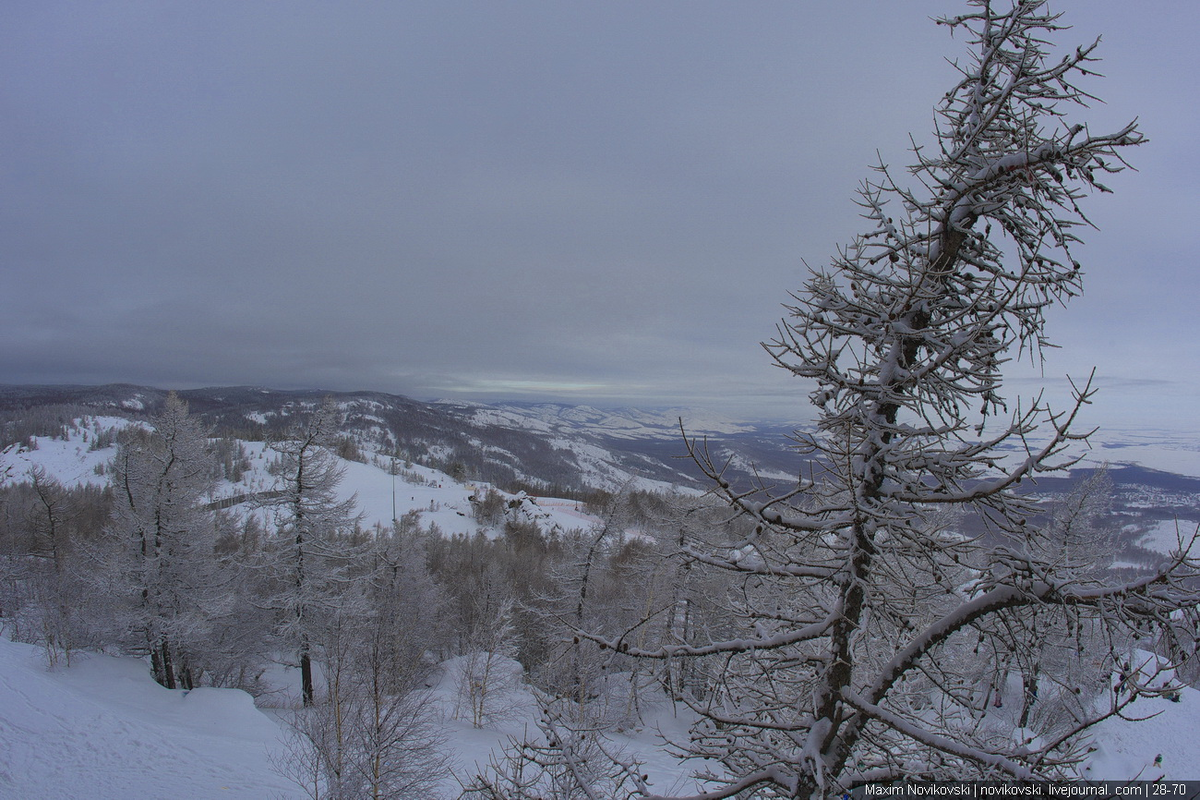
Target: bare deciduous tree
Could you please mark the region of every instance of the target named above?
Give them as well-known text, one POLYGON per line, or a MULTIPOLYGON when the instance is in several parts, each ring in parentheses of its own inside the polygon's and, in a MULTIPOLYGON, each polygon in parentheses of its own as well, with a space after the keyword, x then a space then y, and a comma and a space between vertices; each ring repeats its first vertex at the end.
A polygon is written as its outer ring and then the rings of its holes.
POLYGON ((493 756, 487 768, 476 773, 463 787, 459 800, 598 800, 629 796, 638 778, 639 763, 626 757, 599 731, 560 724, 551 712, 537 721, 538 736, 510 741, 500 756, 493 756))
POLYGON ((968 777, 1031 780, 1065 777, 1082 757, 1081 733, 1162 686, 1149 678, 1174 656, 1170 645, 1183 625, 1194 624, 1196 562, 1182 551, 1139 580, 1108 584, 1104 571, 1081 568, 1081 554, 1047 546, 1047 538, 1080 531, 1036 522, 1037 507, 1019 490, 1036 476, 1076 464, 1072 446, 1087 438, 1075 422, 1094 391, 1090 381, 1078 386, 1069 408, 1054 411, 1039 399, 1009 407, 1002 393, 1002 367, 1016 354, 1042 355, 1046 308, 1079 293, 1083 273, 1072 252, 1086 219, 1077 204, 1125 165, 1123 153, 1143 140, 1135 124, 1101 135, 1065 116, 1094 98, 1078 86, 1095 62, 1095 43, 1052 57, 1047 40, 1063 28, 1044 2, 971 0, 969 13, 938 21, 970 41, 971 56, 955 64, 961 76, 938 106, 935 145, 915 147, 910 186, 884 164, 858 194, 870 230, 841 250, 829 269, 813 272, 767 350, 780 368, 816 383, 810 399, 820 411, 816 432, 795 435, 808 473, 786 490, 735 488, 701 446, 691 442, 693 454, 732 509, 753 522, 753 532, 740 541, 692 538, 684 547, 695 565, 728 574, 728 633, 639 648, 631 634, 592 638, 619 653, 664 660, 703 659, 720 663, 712 691, 692 705, 701 716, 684 751, 711 764, 707 798, 752 797, 818 798, 874 782, 968 777), (1035 714, 1038 687, 1093 692, 1051 714, 1035 714), (1086 655, 1104 678, 1096 686, 1070 685, 1070 673, 1086 655), (971 514, 984 522, 979 536, 960 534, 954 514, 971 514), (1123 675, 1114 689, 1106 675, 1123 675))
POLYGON ((342 586, 336 598, 327 598, 321 618, 310 620, 310 640, 320 654, 326 685, 310 706, 296 711, 291 720, 294 735, 287 753, 276 767, 315 798, 395 798, 428 797, 449 771, 444 735, 436 723, 425 680, 430 667, 424 656, 437 640, 435 620, 441 596, 425 570, 423 554, 412 540, 395 535, 377 540, 352 567, 356 579, 342 586))

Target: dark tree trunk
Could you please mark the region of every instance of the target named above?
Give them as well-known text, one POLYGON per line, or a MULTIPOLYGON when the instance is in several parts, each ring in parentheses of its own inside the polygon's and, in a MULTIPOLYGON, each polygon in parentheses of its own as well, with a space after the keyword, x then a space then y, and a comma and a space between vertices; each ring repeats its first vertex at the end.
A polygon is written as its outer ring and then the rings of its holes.
POLYGON ((167 686, 160 650, 157 646, 151 646, 150 653, 152 671, 155 681, 163 686, 167 686))
POLYGON ((174 689, 178 688, 176 683, 169 643, 167 640, 162 640, 159 646, 160 655, 159 658, 163 679, 159 681, 168 689, 174 689))
POLYGON ((314 692, 311 657, 309 651, 307 639, 305 638, 301 645, 299 660, 301 673, 302 687, 302 701, 304 707, 311 707, 314 703, 314 692))

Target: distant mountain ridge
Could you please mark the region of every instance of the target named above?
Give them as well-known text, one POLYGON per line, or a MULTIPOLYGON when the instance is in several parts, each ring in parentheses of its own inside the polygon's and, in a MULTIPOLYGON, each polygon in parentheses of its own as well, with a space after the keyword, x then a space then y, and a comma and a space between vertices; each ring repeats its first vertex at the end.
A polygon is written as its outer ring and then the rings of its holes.
POLYGON ((588 405, 570 405, 554 403, 520 403, 488 404, 447 402, 473 410, 473 419, 480 424, 492 424, 548 432, 578 432, 627 439, 681 439, 681 426, 690 435, 727 435, 752 432, 756 429, 754 425, 743 423, 718 415, 686 408, 651 410, 632 408, 601 409, 588 405))
MULTIPOLYGON (((688 409, 609 409, 553 403, 478 403, 459 401, 420 401, 400 395, 368 391, 281 390, 238 385, 177 391, 215 434, 255 441, 280 435, 298 414, 332 397, 344 413, 343 436, 367 449, 438 469, 458 479, 484 481, 505 488, 528 488, 549 494, 630 488, 706 490, 710 484, 688 457, 682 431, 705 447, 717 463, 727 464, 726 478, 749 485, 752 480, 785 487, 809 464, 793 450, 789 426, 745 423, 710 413, 688 409)), ((155 414, 167 397, 168 390, 129 384, 0 387, 0 447, 32 434, 49 435, 55 425, 70 423, 72 414, 118 414, 139 419, 155 414)), ((1131 526, 1172 519, 1200 524, 1200 478, 1130 463, 1117 463, 1108 470, 1114 485, 1113 510, 1131 526)), ((1043 476, 1027 490, 1049 498, 1066 493, 1092 469, 1076 469, 1065 475, 1043 476)), ((1193 448, 1190 442, 1163 441, 1162 448, 1193 448)), ((1101 443, 1096 452, 1102 454, 1126 448, 1101 443)))
MULTIPOLYGON (((609 409, 548 403, 487 404, 457 401, 424 402, 400 395, 368 391, 280 390, 247 386, 180 390, 176 392, 216 434, 254 440, 281 434, 296 415, 332 397, 344 413, 343 434, 371 448, 461 475, 502 485, 524 484, 578 491, 593 489, 615 490, 624 486, 705 488, 703 477, 687 458, 679 421, 689 437, 702 437, 724 449, 739 439, 748 451, 785 456, 780 438, 786 431, 742 423, 718 415, 686 409, 609 409), (775 446, 762 446, 772 438, 775 446)), ((72 413, 113 413, 137 417, 152 416, 163 404, 170 391, 127 383, 92 386, 0 386, 0 413, 10 428, 38 409, 63 416, 72 413)), ((15 433, 5 433, 6 444, 15 433)))

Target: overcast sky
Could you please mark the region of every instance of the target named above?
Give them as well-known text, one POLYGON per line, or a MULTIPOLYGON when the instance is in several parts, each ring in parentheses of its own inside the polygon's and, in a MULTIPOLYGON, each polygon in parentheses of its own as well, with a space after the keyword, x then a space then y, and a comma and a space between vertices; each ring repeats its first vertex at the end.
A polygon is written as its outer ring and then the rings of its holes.
MULTIPOLYGON (((772 367, 757 343, 772 336, 788 293, 860 228, 853 192, 877 157, 905 164, 908 133, 928 142, 934 104, 954 81, 945 59, 965 51, 929 18, 965 8, 953 0, 807 2, 416 0, 389 2, 61 2, 25 0, 0 9, 0 383, 141 383, 173 388, 242 384, 287 388, 374 389, 422 397, 553 399, 609 405, 686 405, 804 420, 809 387, 772 367)), ((1099 228, 1079 254, 1086 270, 1086 296, 1053 315, 1050 333, 1063 347, 1046 366, 1052 388, 1096 365, 1104 392, 1092 418, 1192 428, 1200 357, 1194 310, 1197 300, 1199 2, 1064 0, 1051 4, 1075 26, 1061 41, 1070 48, 1103 33, 1104 78, 1086 86, 1108 102, 1077 117, 1097 130, 1114 129, 1136 116, 1151 141, 1130 157, 1140 171, 1121 175, 1086 207, 1099 228)), ((1022 379, 1010 391, 1032 392, 1035 382, 1022 379)))

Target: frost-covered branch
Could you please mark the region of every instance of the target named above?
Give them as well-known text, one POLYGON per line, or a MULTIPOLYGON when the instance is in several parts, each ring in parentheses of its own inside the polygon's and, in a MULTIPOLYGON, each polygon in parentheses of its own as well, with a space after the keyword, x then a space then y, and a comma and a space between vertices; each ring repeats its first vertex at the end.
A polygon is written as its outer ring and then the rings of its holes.
POLYGON ((721 764, 708 775, 717 798, 767 784, 790 797, 816 797, 859 784, 864 776, 985 777, 999 774, 1029 780, 1063 776, 1078 757, 1080 737, 1101 717, 1067 687, 1080 675, 1096 694, 1133 643, 1154 636, 1163 648, 1182 636, 1180 611, 1197 603, 1197 563, 1184 553, 1143 580, 1105 585, 1102 568, 1046 544, 1086 522, 1046 516, 1025 490, 1038 477, 1076 465, 1090 431, 1078 427, 1095 391, 1090 377, 1065 411, 1005 396, 1004 370, 1017 357, 1037 361, 1052 343, 1046 332, 1046 310, 1082 292, 1082 268, 1072 251, 1089 222, 1079 205, 1089 193, 1110 191, 1101 179, 1126 168, 1125 151, 1144 142, 1135 122, 1103 134, 1071 118, 1095 98, 1078 83, 1093 74, 1096 42, 1052 58, 1049 41, 1064 28, 1041 0, 968 0, 969 12, 939 21, 968 39, 957 82, 938 104, 934 145, 915 145, 906 180, 882 163, 857 198, 867 228, 793 294, 775 339, 763 345, 778 367, 811 383, 810 401, 818 410, 816 431, 795 434, 800 479, 785 488, 735 486, 705 444, 684 438, 690 455, 744 526, 738 536, 694 533, 681 542, 681 559, 724 577, 721 623, 682 641, 632 648, 624 637, 591 635, 592 641, 623 654, 653 659, 688 657, 711 665, 709 694, 690 703, 701 716, 687 752, 721 764), (1020 677, 1022 745, 999 733, 988 701, 1001 698, 1011 671, 1020 677), (974 516, 983 532, 967 537, 958 523, 974 516), (1097 647, 1097 665, 1082 661, 1090 641, 1097 647))

